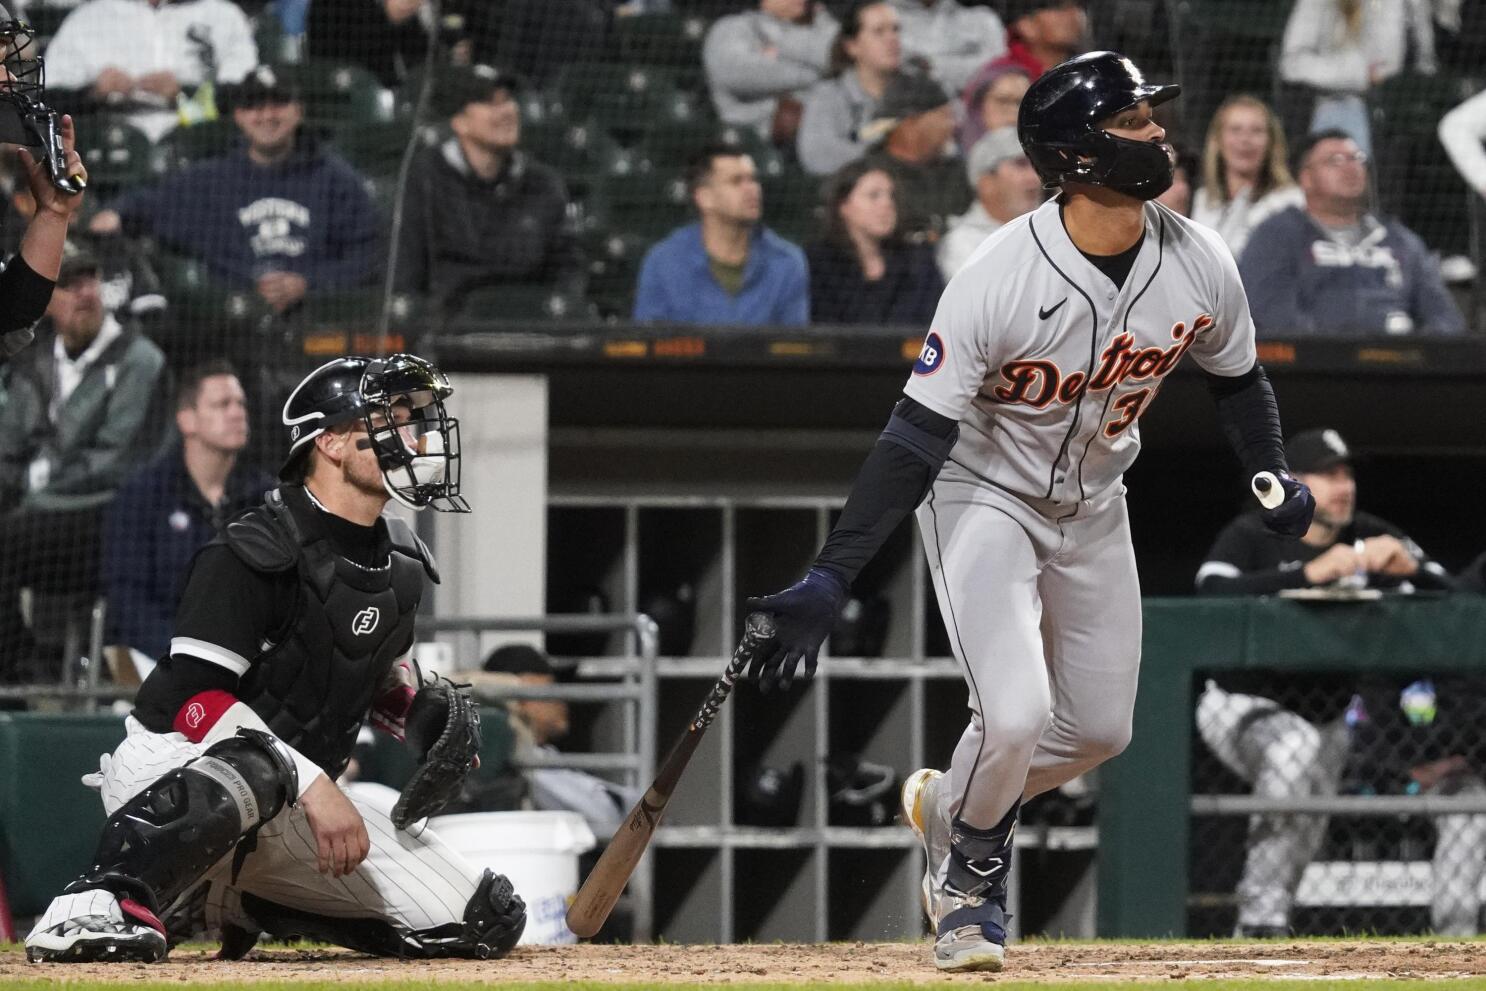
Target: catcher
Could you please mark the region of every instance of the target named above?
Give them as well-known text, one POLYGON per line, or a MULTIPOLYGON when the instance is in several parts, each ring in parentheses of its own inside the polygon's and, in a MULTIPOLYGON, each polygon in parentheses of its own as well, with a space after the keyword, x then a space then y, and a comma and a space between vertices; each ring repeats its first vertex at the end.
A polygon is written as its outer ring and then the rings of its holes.
POLYGON ((439 580, 430 552, 404 523, 381 515, 390 498, 409 507, 468 512, 459 492, 458 424, 444 410, 452 388, 437 367, 409 354, 379 359, 351 357, 331 361, 305 378, 286 401, 282 417, 293 446, 267 503, 238 517, 193 562, 170 650, 139 690, 125 739, 84 782, 100 789, 108 819, 92 864, 53 901, 25 941, 30 961, 161 961, 167 953, 166 918, 174 907, 205 897, 208 928, 222 932, 222 957, 238 959, 265 933, 322 940, 372 954, 415 958, 503 956, 517 943, 526 921, 525 907, 505 876, 473 869, 420 822, 456 794, 480 747, 478 718, 464 694, 444 680, 417 687, 406 666, 424 577, 439 580), (379 728, 408 739, 423 758, 392 812, 351 800, 334 784, 367 717, 379 728))

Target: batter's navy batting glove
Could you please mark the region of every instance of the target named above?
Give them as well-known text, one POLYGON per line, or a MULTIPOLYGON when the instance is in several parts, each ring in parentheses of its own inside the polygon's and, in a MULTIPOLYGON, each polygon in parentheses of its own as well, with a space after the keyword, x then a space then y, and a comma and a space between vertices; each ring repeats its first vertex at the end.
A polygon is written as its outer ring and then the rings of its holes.
POLYGON ((840 577, 823 568, 812 568, 802 580, 775 594, 747 600, 748 610, 766 612, 775 620, 776 633, 772 641, 756 654, 748 670, 748 675, 757 679, 761 692, 768 692, 776 685, 788 691, 802 662, 806 680, 814 675, 821 645, 832 629, 848 595, 848 586, 840 577))
POLYGON ((1288 473, 1275 471, 1286 499, 1281 504, 1262 513, 1260 517, 1267 528, 1280 535, 1299 538, 1306 533, 1312 520, 1316 505, 1309 487, 1292 477, 1288 473))

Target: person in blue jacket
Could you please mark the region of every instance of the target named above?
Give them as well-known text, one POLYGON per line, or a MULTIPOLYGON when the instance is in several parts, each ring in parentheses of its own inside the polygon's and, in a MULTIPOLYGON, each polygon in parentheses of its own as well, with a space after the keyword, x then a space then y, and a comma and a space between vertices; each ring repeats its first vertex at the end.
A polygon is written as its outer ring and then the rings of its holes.
POLYGON ((107 639, 110 644, 124 645, 152 660, 163 656, 169 647, 177 604, 195 552, 213 538, 233 516, 259 503, 275 483, 268 474, 239 457, 248 439, 248 419, 245 393, 231 364, 218 360, 198 365, 183 376, 176 392, 175 419, 181 439, 135 473, 121 486, 104 515, 103 574, 107 606, 107 639))
POLYGON ((1394 220, 1378 218, 1367 211, 1368 185, 1367 156, 1344 131, 1327 129, 1307 136, 1296 149, 1294 171, 1305 198, 1305 207, 1290 207, 1255 227, 1240 259, 1240 274, 1248 294, 1258 337, 1283 338, 1324 335, 1361 338, 1413 335, 1455 335, 1465 331, 1464 319, 1445 286, 1428 248, 1416 234, 1394 220))
POLYGON ((803 250, 761 225, 763 198, 752 157, 733 146, 719 143, 703 147, 687 165, 686 186, 700 219, 676 230, 649 249, 641 266, 633 312, 634 320, 723 325, 804 325, 809 319, 808 275, 803 250))
POLYGON ((382 251, 376 211, 360 176, 346 161, 300 128, 305 111, 297 93, 268 66, 259 66, 238 87, 233 98, 233 119, 243 139, 230 153, 195 163, 153 185, 128 191, 94 218, 89 227, 96 234, 150 235, 170 250, 201 260, 225 286, 254 290, 277 312, 289 310, 311 291, 343 289, 370 283, 377 277, 382 251))

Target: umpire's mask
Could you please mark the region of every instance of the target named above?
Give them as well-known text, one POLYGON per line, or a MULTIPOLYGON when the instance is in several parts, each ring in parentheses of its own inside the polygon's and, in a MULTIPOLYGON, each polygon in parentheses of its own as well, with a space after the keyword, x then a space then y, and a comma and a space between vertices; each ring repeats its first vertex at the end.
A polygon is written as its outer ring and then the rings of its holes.
POLYGON ((44 59, 36 52, 33 29, 30 25, 12 16, 5 4, 0 1, 0 142, 28 146, 46 165, 52 184, 65 193, 79 194, 87 184, 81 176, 70 176, 65 173, 65 156, 59 131, 59 117, 44 101, 44 59))

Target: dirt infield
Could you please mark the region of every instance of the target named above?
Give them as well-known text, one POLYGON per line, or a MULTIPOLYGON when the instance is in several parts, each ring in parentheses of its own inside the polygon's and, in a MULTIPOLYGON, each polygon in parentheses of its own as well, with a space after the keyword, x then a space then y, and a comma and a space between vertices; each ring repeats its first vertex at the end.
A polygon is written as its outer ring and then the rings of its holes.
MULTIPOLYGON (((375 959, 339 951, 260 949, 241 962, 217 962, 205 951, 176 952, 163 964, 30 965, 19 952, 0 954, 0 981, 64 977, 77 981, 341 981, 372 984, 382 981, 478 981, 492 983, 557 980, 659 986, 678 983, 719 985, 773 981, 808 984, 915 982, 938 986, 994 980, 994 975, 941 976, 933 970, 926 944, 880 943, 821 944, 521 947, 505 961, 410 962, 375 959)), ((1401 978, 1433 980, 1486 975, 1486 942, 1364 941, 1306 941, 1145 943, 1024 943, 1012 947, 1002 979, 1057 983, 1151 979, 1317 979, 1401 978)))

